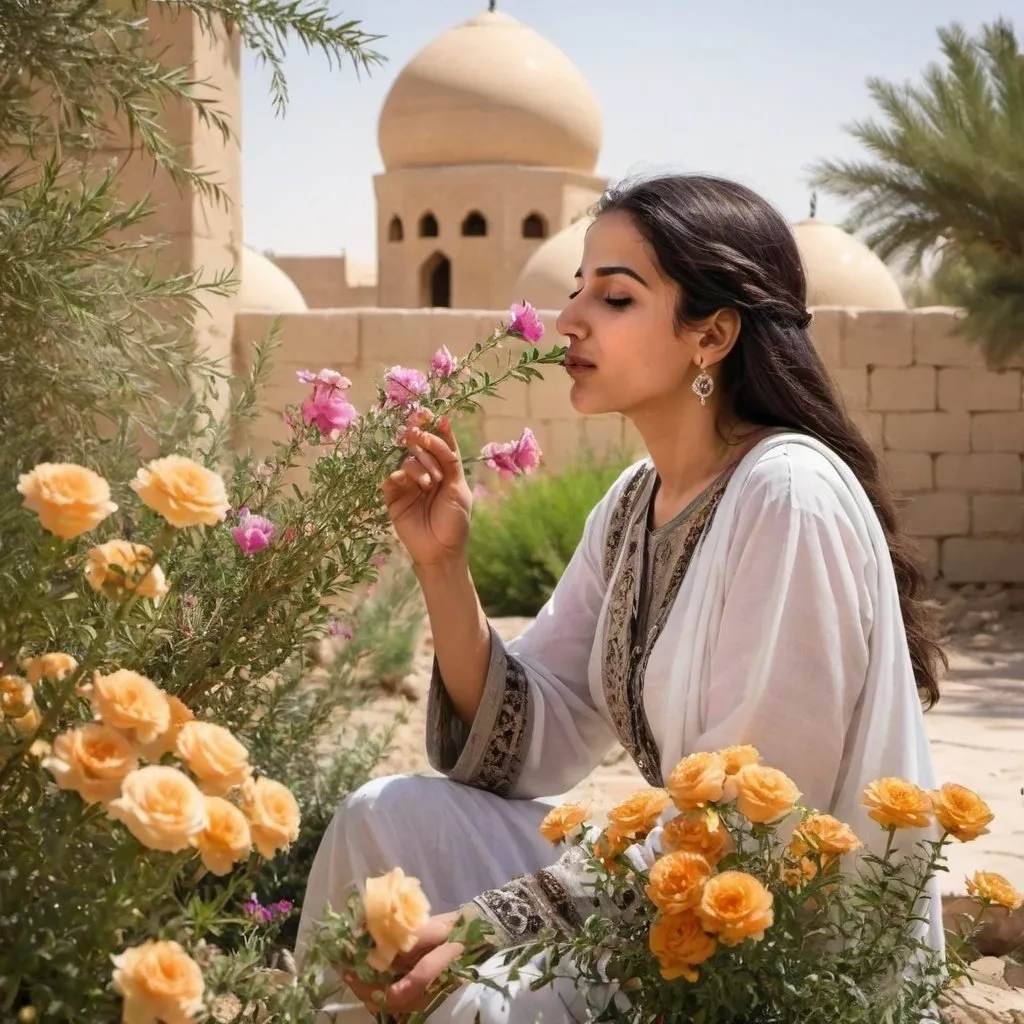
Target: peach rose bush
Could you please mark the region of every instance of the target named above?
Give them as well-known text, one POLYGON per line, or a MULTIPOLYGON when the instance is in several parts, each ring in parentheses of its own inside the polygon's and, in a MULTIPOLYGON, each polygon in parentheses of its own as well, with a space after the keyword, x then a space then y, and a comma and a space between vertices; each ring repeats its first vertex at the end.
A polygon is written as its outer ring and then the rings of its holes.
MULTIPOLYGON (((439 432, 508 382, 530 380, 562 354, 535 347, 544 328, 526 303, 466 355, 440 348, 423 367, 383 367, 376 399, 357 409, 340 369, 300 371, 294 404, 283 411, 289 431, 268 455, 231 454, 238 427, 257 409, 271 346, 257 346, 250 378, 238 382, 226 412, 215 414, 202 390, 153 419, 128 403, 117 429, 4 441, 10 471, 0 478, 0 978, 0 1019, 178 1024, 209 1019, 314 1020, 321 982, 318 973, 295 974, 288 955, 312 855, 336 805, 375 767, 387 738, 338 731, 355 699, 354 665, 342 655, 314 686, 309 679, 309 652, 328 636, 344 645, 338 610, 375 581, 389 555, 390 529, 380 487, 405 456, 404 437, 410 426, 439 432)), ((368 887, 366 947, 378 968, 403 949, 425 906, 413 886, 391 878, 368 887)), ((536 440, 528 429, 518 438, 498 439, 467 458, 504 476, 529 474, 541 460, 536 440)), ((340 914, 322 936, 328 950, 354 935, 340 914)))
POLYGON ((945 848, 952 842, 968 842, 985 833, 994 816, 980 795, 953 783, 931 793, 896 777, 875 780, 861 794, 866 820, 872 821, 872 835, 858 835, 847 823, 800 804, 801 792, 783 772, 763 764, 756 748, 741 746, 684 757, 660 789, 643 789, 610 811, 603 830, 587 824, 587 809, 573 803, 554 808, 541 825, 541 834, 555 845, 582 849, 587 870, 581 885, 595 894, 594 905, 621 908, 616 916, 595 913, 571 939, 550 929, 523 946, 501 951, 512 969, 541 965, 535 988, 565 977, 568 963, 588 997, 591 1020, 652 1024, 692 1021, 839 1024, 933 1021, 948 985, 964 977, 977 925, 988 906, 1019 907, 1023 897, 1002 876, 980 871, 966 884, 978 907, 962 941, 951 942, 944 957, 923 944, 922 901, 936 872, 945 870, 945 848))

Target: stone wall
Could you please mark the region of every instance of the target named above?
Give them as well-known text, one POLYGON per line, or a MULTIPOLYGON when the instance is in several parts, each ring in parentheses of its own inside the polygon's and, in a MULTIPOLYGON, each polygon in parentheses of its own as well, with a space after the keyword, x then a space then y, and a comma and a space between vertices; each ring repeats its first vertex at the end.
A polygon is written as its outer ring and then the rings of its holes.
POLYGON ((286 274, 299 290, 310 309, 341 309, 377 306, 376 268, 354 264, 346 254, 335 256, 271 256, 272 261, 286 274))
MULTIPOLYGON (((918 540, 932 572, 951 582, 1024 582, 1024 412, 1021 368, 990 373, 978 353, 953 335, 956 313, 948 309, 883 312, 816 309, 812 337, 858 423, 883 456, 892 485, 899 492, 906 527, 918 540)), ((280 412, 285 403, 300 402, 306 390, 295 380, 295 369, 333 367, 353 379, 353 400, 363 408, 374 399, 374 378, 392 363, 425 366, 433 350, 445 343, 457 355, 488 335, 504 312, 461 310, 352 310, 290 314, 282 317, 282 339, 267 400, 268 411, 245 440, 261 452, 285 433, 280 412)), ((543 381, 507 385, 501 398, 485 402, 481 433, 489 440, 511 439, 529 424, 538 436, 548 465, 557 470, 585 443, 597 451, 620 447, 638 453, 643 445, 632 427, 618 415, 587 418, 576 415, 568 400, 568 383, 561 369, 551 368, 543 381)), ((267 334, 275 317, 248 313, 237 316, 234 353, 236 372, 244 372, 252 343, 267 334)), ((554 313, 544 314, 549 338, 555 339, 554 313)))

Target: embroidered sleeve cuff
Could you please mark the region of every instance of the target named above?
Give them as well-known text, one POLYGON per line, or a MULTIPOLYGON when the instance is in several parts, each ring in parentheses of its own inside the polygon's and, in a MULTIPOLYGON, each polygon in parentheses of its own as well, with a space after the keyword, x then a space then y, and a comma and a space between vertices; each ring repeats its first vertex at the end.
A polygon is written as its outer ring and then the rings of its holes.
POLYGON ((427 749, 431 766, 457 782, 483 789, 501 796, 510 796, 520 774, 532 724, 532 710, 529 686, 525 669, 506 649, 500 637, 491 628, 491 654, 484 691, 472 728, 468 727, 456 716, 435 660, 428 702, 427 749))

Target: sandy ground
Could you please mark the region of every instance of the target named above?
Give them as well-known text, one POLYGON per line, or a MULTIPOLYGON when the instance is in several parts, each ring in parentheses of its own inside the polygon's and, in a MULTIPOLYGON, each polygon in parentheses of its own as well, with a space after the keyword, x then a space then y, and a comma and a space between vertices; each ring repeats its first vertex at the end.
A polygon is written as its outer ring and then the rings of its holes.
MULTIPOLYGON (((946 643, 951 665, 939 705, 926 715, 939 781, 957 781, 981 793, 996 814, 990 833, 969 844, 951 846, 944 892, 964 892, 963 877, 979 869, 998 871, 1024 890, 1024 616, 1024 612, 1003 609, 991 616, 990 609, 955 607, 959 628, 946 643)), ((405 695, 383 693, 355 714, 357 724, 386 725, 405 715, 391 754, 378 773, 429 772, 424 745, 424 726, 432 647, 426 636, 412 671, 404 686, 405 695)), ((573 791, 571 797, 587 799, 599 813, 644 784, 627 755, 620 748, 573 791)), ((529 620, 505 618, 494 623, 500 634, 511 639, 522 630, 529 620)))

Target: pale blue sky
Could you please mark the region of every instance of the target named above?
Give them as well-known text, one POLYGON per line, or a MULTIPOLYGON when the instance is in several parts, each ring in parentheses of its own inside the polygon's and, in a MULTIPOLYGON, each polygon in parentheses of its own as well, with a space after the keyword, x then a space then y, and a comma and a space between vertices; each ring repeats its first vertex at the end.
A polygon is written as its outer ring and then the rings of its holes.
MULTIPOLYGON (((869 74, 900 82, 914 78, 938 55, 936 28, 957 19, 970 28, 999 16, 1024 14, 1024 0, 712 0, 498 0, 498 7, 534 28, 564 51, 588 79, 604 110, 605 136, 597 171, 614 179, 628 173, 673 169, 706 171, 736 178, 762 192, 792 220, 807 215, 806 169, 817 157, 855 155, 857 148, 841 126, 874 112, 864 83, 869 74)), ((484 0, 331 0, 331 7, 384 37, 377 46, 389 61, 360 81, 350 67, 331 72, 321 57, 296 51, 288 63, 291 103, 283 121, 275 116, 267 95, 265 74, 248 58, 244 66, 244 197, 246 242, 282 254, 329 254, 347 251, 357 260, 372 261, 376 250, 372 175, 382 169, 377 142, 377 118, 389 86, 407 61, 432 38, 487 7, 484 0)), ((844 209, 832 198, 821 197, 818 215, 841 221, 844 209)))

